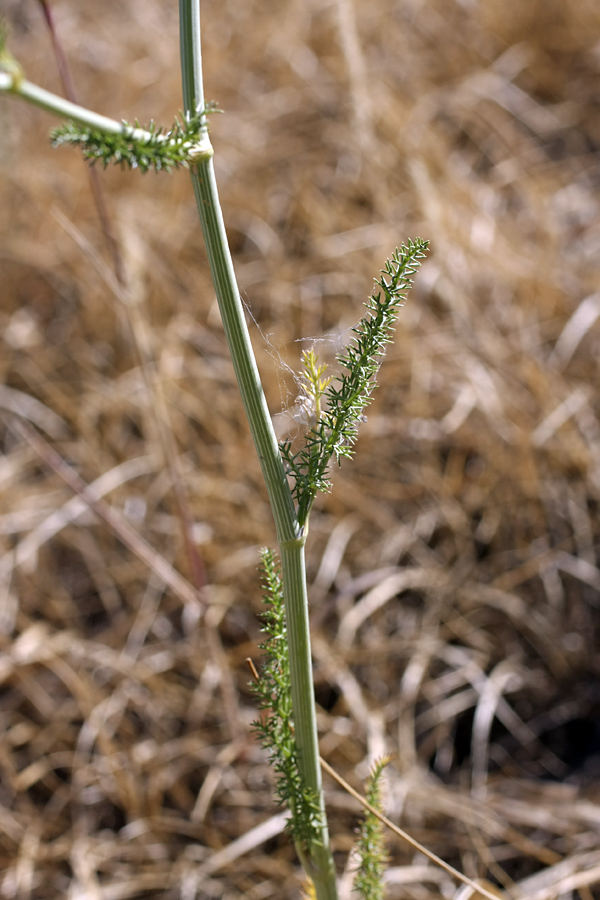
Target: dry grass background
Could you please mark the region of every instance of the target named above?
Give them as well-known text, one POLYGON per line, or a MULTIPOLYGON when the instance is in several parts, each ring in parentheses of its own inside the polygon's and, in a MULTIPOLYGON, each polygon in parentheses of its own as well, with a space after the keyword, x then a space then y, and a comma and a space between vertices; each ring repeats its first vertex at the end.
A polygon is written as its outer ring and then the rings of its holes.
MULTIPOLYGON (((212 121, 217 170, 241 288, 255 319, 253 338, 274 413, 293 406, 300 350, 317 337, 322 357, 333 359, 387 254, 407 236, 429 237, 433 250, 404 309, 353 464, 346 464, 314 514, 308 551, 322 755, 358 788, 372 758, 389 749, 388 815, 467 874, 500 884, 511 898, 592 897, 600 876, 600 702, 598 660, 600 449, 599 360, 600 12, 596 0, 356 0, 207 1, 203 5, 206 90, 227 112, 212 121)), ((257 657, 260 600, 256 550, 274 541, 272 522, 221 331, 187 174, 102 173, 127 272, 128 291, 115 286, 84 167, 76 152, 48 148, 49 116, 2 97, 0 226, 2 382, 0 686, 0 897, 92 900, 299 897, 300 872, 272 801, 271 774, 249 728, 255 714, 245 657, 257 657), (161 396, 166 400, 174 460, 186 492, 205 575, 198 601, 182 539, 176 501, 160 440, 161 396), (51 466, 48 445, 153 549, 145 560, 84 504, 51 466), (15 415, 37 427, 47 446, 33 445, 14 424, 15 415)), ((154 0, 94 3, 64 0, 53 7, 82 102, 112 116, 169 123, 181 105, 176 4, 154 0)), ((60 92, 54 57, 37 4, 4 0, 13 49, 33 81, 60 92)), ((445 874, 396 840, 390 840, 389 898, 452 898, 456 887, 445 874)), ((341 872, 354 836, 359 807, 326 777, 333 841, 341 872)))

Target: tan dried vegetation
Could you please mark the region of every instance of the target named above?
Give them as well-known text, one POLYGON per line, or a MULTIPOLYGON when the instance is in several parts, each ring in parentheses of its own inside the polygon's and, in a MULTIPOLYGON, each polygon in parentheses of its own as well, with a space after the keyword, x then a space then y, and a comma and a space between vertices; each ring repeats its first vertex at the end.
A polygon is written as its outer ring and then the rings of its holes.
MULTIPOLYGON (((598 658, 600 451, 599 359, 600 13, 596 0, 357 0, 209 1, 203 4, 206 91, 227 113, 212 120, 217 170, 241 288, 257 324, 252 334, 274 413, 292 408, 297 392, 291 371, 314 337, 321 357, 330 362, 358 316, 378 269, 395 244, 418 233, 433 247, 404 311, 353 461, 336 474, 334 489, 313 514, 309 559, 322 755, 357 788, 371 759, 390 749, 387 814, 470 877, 488 877, 514 898, 590 897, 600 877, 600 700, 598 658)), ((89 900, 298 897, 300 872, 272 801, 271 771, 249 728, 254 712, 245 657, 256 658, 260 600, 256 550, 274 542, 272 522, 221 330, 187 175, 101 174, 128 276, 125 290, 114 279, 84 166, 75 151, 48 148, 49 116, 5 98, 1 100, 1 512, 0 898, 89 900), (176 494, 188 496, 191 534, 204 569, 196 592, 176 494)), ((82 103, 108 115, 169 123, 181 105, 176 4, 154 0, 96 3, 62 0, 53 7, 82 103)), ((37 4, 5 0, 13 48, 31 80, 60 92, 51 45, 37 4)), ((422 900, 455 894, 451 878, 394 838, 390 842, 389 897, 422 900)), ((326 776, 333 842, 343 868, 360 807, 326 776)))

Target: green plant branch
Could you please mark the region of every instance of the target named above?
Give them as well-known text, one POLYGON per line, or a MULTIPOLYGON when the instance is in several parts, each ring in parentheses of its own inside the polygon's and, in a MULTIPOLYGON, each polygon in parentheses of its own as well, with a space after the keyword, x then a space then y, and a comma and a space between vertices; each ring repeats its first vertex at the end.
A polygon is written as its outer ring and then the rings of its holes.
MULTIPOLYGON (((151 168, 168 171, 179 166, 189 166, 206 155, 213 154, 208 139, 202 140, 206 133, 206 115, 216 111, 215 104, 210 104, 181 124, 177 119, 169 130, 165 130, 152 123, 146 128, 109 118, 56 95, 14 74, 0 70, 0 91, 16 97, 68 121, 54 130, 51 135, 53 145, 75 144, 81 147, 86 158, 92 162, 101 161, 105 166, 111 163, 125 164, 145 172, 151 168)), ((8 62, 0 60, 0 65, 6 69, 8 62)))
POLYGON ((74 121, 84 126, 101 131, 107 134, 125 134, 132 139, 144 141, 150 138, 151 134, 144 129, 125 126, 123 123, 92 111, 52 93, 34 84, 23 78, 19 79, 5 72, 0 72, 0 90, 9 93, 58 117, 74 121))

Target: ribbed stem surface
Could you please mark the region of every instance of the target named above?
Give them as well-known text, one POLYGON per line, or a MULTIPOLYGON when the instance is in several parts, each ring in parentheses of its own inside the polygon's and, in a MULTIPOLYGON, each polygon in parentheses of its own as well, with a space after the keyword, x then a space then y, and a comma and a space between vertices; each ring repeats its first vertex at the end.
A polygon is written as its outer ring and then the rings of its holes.
MULTIPOLYGON (((201 138, 203 153, 192 169, 192 180, 219 307, 238 383, 272 507, 281 554, 292 689, 292 707, 299 754, 299 768, 305 785, 318 796, 326 823, 319 764, 304 557, 304 538, 300 528, 253 352, 231 258, 219 201, 208 134, 205 129, 201 138)), ((183 91, 186 117, 204 108, 200 50, 200 0, 180 0, 180 17, 183 91)), ((321 828, 320 845, 314 845, 302 852, 303 864, 314 883, 318 900, 337 900, 335 872, 326 824, 321 828)))

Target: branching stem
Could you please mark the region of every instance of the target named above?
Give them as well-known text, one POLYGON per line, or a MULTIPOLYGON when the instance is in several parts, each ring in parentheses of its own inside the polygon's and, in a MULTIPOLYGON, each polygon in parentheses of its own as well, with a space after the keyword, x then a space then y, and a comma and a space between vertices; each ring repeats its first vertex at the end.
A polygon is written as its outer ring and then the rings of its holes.
POLYGON ((100 130, 107 134, 123 134, 135 140, 148 140, 151 136, 150 132, 143 129, 124 126, 123 123, 90 110, 71 102, 40 87, 25 79, 16 79, 4 72, 0 72, 0 91, 8 92, 56 116, 76 122, 81 125, 100 130))

